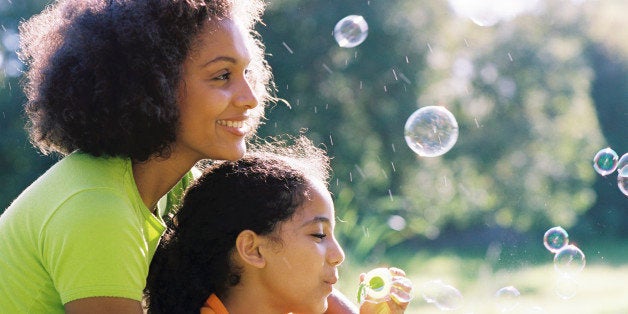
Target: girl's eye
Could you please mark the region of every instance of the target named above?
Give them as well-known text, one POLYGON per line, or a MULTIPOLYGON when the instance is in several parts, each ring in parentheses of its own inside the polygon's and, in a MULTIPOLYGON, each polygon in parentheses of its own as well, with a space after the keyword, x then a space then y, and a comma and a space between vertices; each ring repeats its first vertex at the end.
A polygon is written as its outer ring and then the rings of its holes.
POLYGON ((311 235, 322 240, 323 239, 328 235, 321 233, 316 233, 318 234, 313 234, 311 235))

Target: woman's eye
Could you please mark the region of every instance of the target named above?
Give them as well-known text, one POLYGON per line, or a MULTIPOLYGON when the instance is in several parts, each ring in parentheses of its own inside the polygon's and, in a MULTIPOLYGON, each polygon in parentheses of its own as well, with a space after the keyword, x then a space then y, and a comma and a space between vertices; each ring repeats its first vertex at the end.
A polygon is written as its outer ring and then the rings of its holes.
POLYGON ((327 235, 322 233, 315 233, 317 234, 312 234, 312 236, 313 236, 320 239, 324 239, 327 235))
POLYGON ((226 72, 226 73, 220 75, 214 78, 216 80, 227 80, 229 79, 231 74, 230 72, 226 72))

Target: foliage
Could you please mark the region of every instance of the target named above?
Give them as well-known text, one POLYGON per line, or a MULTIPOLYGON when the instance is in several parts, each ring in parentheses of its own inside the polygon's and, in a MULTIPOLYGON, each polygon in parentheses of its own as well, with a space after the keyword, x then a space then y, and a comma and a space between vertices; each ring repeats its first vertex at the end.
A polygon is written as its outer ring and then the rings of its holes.
MULTIPOLYGON (((600 178, 591 167, 591 158, 599 149, 612 145, 621 155, 628 150, 626 115, 628 49, 620 31, 625 4, 620 0, 582 2, 546 0, 539 10, 490 27, 481 27, 453 13, 446 1, 408 0, 335 1, 329 0, 273 0, 265 17, 266 26, 260 27, 278 86, 278 95, 291 105, 280 103, 268 109, 266 123, 260 128, 260 136, 303 133, 327 148, 335 171, 331 186, 340 223, 337 228, 341 241, 355 258, 370 261, 397 246, 415 242, 428 243, 466 233, 474 241, 478 230, 489 229, 537 235, 554 225, 600 231, 607 235, 621 235, 626 225, 626 199, 608 179, 600 178), (446 155, 430 158, 417 157, 405 144, 403 126, 412 112, 426 105, 443 105, 457 117, 460 133, 457 144, 446 155), (367 40, 355 48, 340 48, 331 34, 336 22, 350 14, 361 14, 370 26, 367 40), (403 224, 392 229, 387 222, 393 217, 403 224)), ((0 180, 0 211, 55 160, 40 156, 29 144, 24 133, 19 78, 11 76, 15 56, 12 47, 19 21, 41 10, 47 0, 0 2, 2 65, 7 75, 0 75, 0 180)))
MULTIPOLYGON (((422 1, 372 1, 362 2, 298 1, 281 1, 267 13, 268 26, 262 29, 281 96, 290 102, 291 108, 279 106, 268 111, 268 122, 261 135, 304 132, 327 147, 334 160, 335 180, 332 184, 340 223, 338 230, 344 243, 360 258, 383 252, 395 244, 411 239, 437 239, 444 229, 452 232, 482 228, 509 228, 522 233, 541 233, 553 225, 572 228, 597 199, 593 184, 597 176, 591 166, 592 156, 607 144, 601 132, 591 94, 591 82, 596 73, 585 53, 592 43, 584 17, 595 8, 549 0, 545 9, 487 28, 453 15, 444 2, 422 1), (443 105, 456 115, 461 133, 455 147, 443 157, 418 158, 406 147, 402 130, 406 119, 415 109, 429 105, 443 105), (362 45, 350 49, 337 47, 331 34, 335 22, 350 14, 363 15, 369 25, 369 36, 362 45), (401 232, 389 228, 387 222, 393 215, 404 217, 406 224, 401 232)), ((619 134, 619 141, 626 142, 625 135, 619 134)))

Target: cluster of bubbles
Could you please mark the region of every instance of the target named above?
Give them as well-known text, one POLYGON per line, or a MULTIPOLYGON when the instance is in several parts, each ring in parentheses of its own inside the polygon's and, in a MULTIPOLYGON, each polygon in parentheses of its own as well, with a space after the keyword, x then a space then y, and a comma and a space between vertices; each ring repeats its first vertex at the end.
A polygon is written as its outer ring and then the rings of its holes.
POLYGON ((593 167, 597 173, 603 176, 607 176, 617 171, 617 182, 619 189, 624 195, 628 196, 628 153, 626 153, 620 157, 618 155, 614 150, 608 147, 597 152, 593 160, 593 167))
MULTIPOLYGON (((555 270, 558 275, 554 289, 556 295, 565 300, 572 298, 577 294, 578 288, 578 283, 575 277, 584 270, 586 259, 584 253, 576 246, 569 243, 569 236, 566 230, 559 226, 556 226, 546 231, 543 237, 543 243, 546 249, 554 254, 553 264, 555 270)), ((427 303, 432 304, 442 311, 454 311, 464 307, 464 299, 462 293, 452 285, 447 284, 440 280, 430 280, 421 286, 421 293, 424 299, 427 303)), ((513 286, 506 286, 497 290, 494 295, 494 304, 498 312, 503 313, 507 313, 514 312, 516 308, 520 308, 520 304, 519 299, 521 295, 520 291, 513 286)), ((543 309, 537 306, 534 306, 527 309, 529 313, 544 313, 543 309)))
POLYGON ((556 294, 563 299, 569 299, 575 296, 578 285, 575 277, 585 268, 586 260, 584 253, 576 246, 569 243, 569 236, 566 230, 559 226, 551 228, 545 232, 543 239, 544 246, 554 255, 554 268, 559 275, 556 285, 556 294))
MULTIPOLYGON (((424 299, 427 303, 432 304, 438 309, 442 311, 455 311, 463 308, 465 302, 462 293, 455 287, 438 279, 428 281, 421 286, 421 293, 424 299)), ((497 311, 501 313, 511 312, 519 306, 519 296, 522 294, 513 286, 506 286, 497 290, 494 295, 494 304, 497 311)), ((530 308, 531 313, 543 313, 542 309, 537 306, 530 308)))
MULTIPOLYGON (((404 127, 404 134, 407 145, 418 155, 424 157, 435 157, 447 153, 456 143, 458 136, 458 124, 453 114, 442 106, 428 106, 417 109, 407 120, 404 127)), ((586 262, 584 253, 576 246, 569 243, 569 235, 561 226, 550 228, 544 235, 544 246, 554 254, 554 269, 560 275, 556 285, 556 294, 563 299, 573 298, 577 291, 577 283, 574 277, 583 270, 586 262)), ((411 299, 411 294, 395 295, 395 282, 387 269, 379 267, 369 272, 358 290, 358 302, 380 302, 388 300, 391 296, 407 301, 411 299)), ((431 280, 422 285, 421 293, 425 301, 444 311, 457 310, 463 306, 464 298, 458 289, 439 280, 431 280)), ((605 176, 617 171, 619 189, 628 197, 628 152, 621 157, 609 147, 601 150, 595 155, 593 167, 600 175, 605 176)), ((360 45, 368 37, 368 25, 361 15, 349 15, 338 22, 334 28, 333 35, 339 46, 345 48, 351 48, 360 45)), ((495 293, 496 305, 501 312, 509 312, 518 306, 519 291, 512 285, 500 289, 495 293)), ((468 14, 476 24, 483 26, 490 26, 496 23, 497 19, 490 21, 486 18, 495 14, 483 14, 487 12, 468 14)))
MULTIPOLYGON (((441 106, 427 106, 418 109, 408 118, 405 124, 404 133, 407 144, 417 155, 424 157, 434 157, 442 155, 449 151, 453 147, 457 140, 458 136, 458 124, 453 114, 445 108, 441 106)), ((333 31, 333 36, 340 47, 347 48, 355 47, 361 44, 368 36, 368 24, 362 16, 358 15, 349 15, 337 22, 333 31)))

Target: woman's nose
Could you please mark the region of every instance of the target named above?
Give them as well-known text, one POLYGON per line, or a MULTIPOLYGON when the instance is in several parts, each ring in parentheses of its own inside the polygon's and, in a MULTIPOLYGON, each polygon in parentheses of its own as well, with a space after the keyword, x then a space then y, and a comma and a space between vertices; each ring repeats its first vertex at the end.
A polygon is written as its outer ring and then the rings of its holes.
POLYGON ((248 109, 252 109, 258 106, 259 103, 254 89, 255 88, 254 83, 250 82, 244 77, 238 85, 238 89, 235 96, 234 103, 238 106, 244 107, 248 109))

